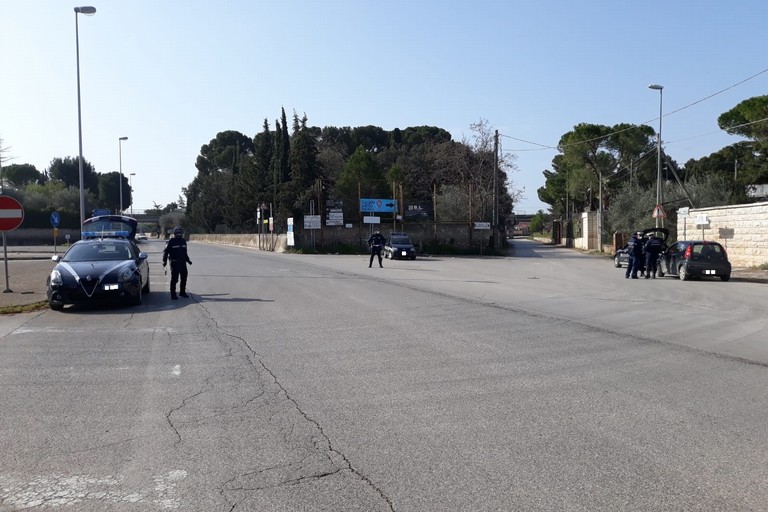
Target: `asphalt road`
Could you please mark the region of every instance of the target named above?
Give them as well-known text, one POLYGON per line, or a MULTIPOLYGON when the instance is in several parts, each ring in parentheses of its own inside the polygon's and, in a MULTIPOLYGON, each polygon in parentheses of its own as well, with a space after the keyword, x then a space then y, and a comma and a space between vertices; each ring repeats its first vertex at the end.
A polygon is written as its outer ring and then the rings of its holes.
POLYGON ((627 280, 607 260, 525 241, 515 241, 516 253, 508 258, 433 258, 385 263, 385 269, 367 269, 367 257, 287 255, 191 243, 190 300, 170 301, 159 260, 160 242, 150 242, 153 291, 142 306, 131 308, 74 308, 0 317, 0 511, 44 507, 77 510, 331 510, 394 511, 475 510, 766 510, 768 506, 768 378, 764 284, 730 281, 627 280))

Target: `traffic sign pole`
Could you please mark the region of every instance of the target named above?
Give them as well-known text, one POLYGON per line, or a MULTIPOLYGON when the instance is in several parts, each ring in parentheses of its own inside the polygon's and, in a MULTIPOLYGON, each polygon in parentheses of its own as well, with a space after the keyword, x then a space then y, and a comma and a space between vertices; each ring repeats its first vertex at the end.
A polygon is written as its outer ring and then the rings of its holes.
POLYGON ((12 293, 12 291, 9 287, 7 256, 7 251, 5 231, 2 232, 3 248, 4 263, 5 271, 5 288, 3 293, 12 293))
POLYGON ((9 286, 8 262, 7 253, 7 244, 5 232, 13 230, 17 228, 22 224, 24 217, 24 211, 22 205, 15 199, 9 196, 0 196, 0 232, 2 232, 3 249, 5 276, 5 288, 3 293, 13 293, 9 286))

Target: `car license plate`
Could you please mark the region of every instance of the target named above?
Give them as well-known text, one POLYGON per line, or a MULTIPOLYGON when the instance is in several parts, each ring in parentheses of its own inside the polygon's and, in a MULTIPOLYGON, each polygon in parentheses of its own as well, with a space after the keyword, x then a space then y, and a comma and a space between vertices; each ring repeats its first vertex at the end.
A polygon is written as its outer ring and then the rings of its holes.
POLYGON ((716 275, 717 272, 714 270, 704 270, 704 274, 709 275, 716 275))
POLYGON ((403 256, 407 256, 407 251, 401 251, 401 255, 403 256))

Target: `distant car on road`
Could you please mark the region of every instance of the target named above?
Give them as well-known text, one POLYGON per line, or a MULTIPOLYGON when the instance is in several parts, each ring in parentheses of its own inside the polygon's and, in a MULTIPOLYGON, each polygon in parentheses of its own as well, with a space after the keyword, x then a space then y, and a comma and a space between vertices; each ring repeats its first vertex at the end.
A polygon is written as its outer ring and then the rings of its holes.
POLYGON ((392 232, 389 237, 384 247, 384 257, 391 259, 406 259, 416 260, 416 249, 410 238, 406 233, 398 232, 392 232))
POLYGON ((142 232, 143 233, 137 233, 136 238, 137 241, 144 241, 148 240, 148 236, 147 234, 142 232))
POLYGON ((658 275, 662 277, 666 275, 678 276, 680 280, 687 280, 691 278, 710 277, 718 277, 723 281, 728 281, 731 275, 732 267, 728 259, 725 248, 719 242, 695 240, 693 241, 678 241, 663 252, 660 258, 658 275))

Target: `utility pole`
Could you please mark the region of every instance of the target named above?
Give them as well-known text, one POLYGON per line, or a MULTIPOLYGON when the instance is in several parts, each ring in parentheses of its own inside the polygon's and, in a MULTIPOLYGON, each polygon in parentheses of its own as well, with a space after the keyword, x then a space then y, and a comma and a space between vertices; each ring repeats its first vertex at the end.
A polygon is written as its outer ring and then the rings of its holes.
POLYGON ((500 235, 500 230, 498 224, 498 183, 498 157, 499 135, 498 130, 495 130, 494 141, 494 152, 493 185, 493 209, 492 222, 494 237, 494 249, 498 250, 500 247, 499 239, 500 235))

